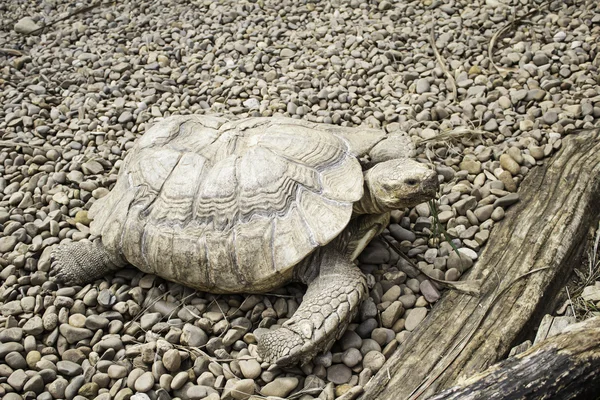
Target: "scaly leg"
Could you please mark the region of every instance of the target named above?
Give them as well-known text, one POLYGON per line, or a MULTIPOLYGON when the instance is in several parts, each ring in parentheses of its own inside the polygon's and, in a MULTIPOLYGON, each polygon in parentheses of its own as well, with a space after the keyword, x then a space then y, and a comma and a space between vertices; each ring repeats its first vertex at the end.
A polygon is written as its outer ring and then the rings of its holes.
MULTIPOLYGON (((301 304, 293 316, 278 329, 266 333, 259 337, 258 350, 263 360, 283 366, 308 362, 317 354, 327 350, 333 345, 334 341, 341 336, 356 313, 359 305, 367 292, 366 280, 359 268, 332 246, 328 246, 322 250, 319 274, 308 284, 308 288, 301 304)), ((316 256, 314 261, 319 261, 316 256)))
POLYGON ((82 284, 91 282, 125 266, 127 263, 118 256, 111 253, 102 245, 101 240, 97 240, 93 242, 87 241, 72 242, 61 244, 52 251, 52 262, 50 276, 60 282, 70 285, 82 284))

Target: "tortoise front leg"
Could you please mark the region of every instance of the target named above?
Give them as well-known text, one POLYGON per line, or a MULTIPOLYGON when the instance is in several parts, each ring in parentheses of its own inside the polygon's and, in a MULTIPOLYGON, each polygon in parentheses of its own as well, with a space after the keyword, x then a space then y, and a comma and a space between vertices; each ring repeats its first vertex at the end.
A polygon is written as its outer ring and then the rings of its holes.
POLYGON ((87 241, 72 242, 61 244, 54 249, 52 253, 52 263, 50 272, 50 276, 62 283, 72 285, 88 283, 105 276, 111 272, 124 267, 127 263, 119 257, 111 253, 102 245, 101 240, 97 240, 93 242, 87 241))
POLYGON ((333 344, 344 332, 356 313, 361 302, 367 292, 366 280, 360 269, 332 246, 327 246, 322 254, 319 274, 310 282, 306 293, 301 304, 293 316, 278 329, 265 333, 259 337, 258 350, 264 361, 275 363, 282 366, 291 365, 299 362, 303 364, 311 360, 317 354, 328 350, 333 344))

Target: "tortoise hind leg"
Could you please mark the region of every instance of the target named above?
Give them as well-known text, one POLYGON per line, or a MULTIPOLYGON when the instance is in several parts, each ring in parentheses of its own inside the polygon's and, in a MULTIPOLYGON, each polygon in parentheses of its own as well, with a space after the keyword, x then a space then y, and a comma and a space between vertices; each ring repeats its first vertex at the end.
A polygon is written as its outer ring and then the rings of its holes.
POLYGON ((60 282, 71 285, 82 284, 91 282, 125 266, 126 262, 119 257, 111 253, 102 245, 101 240, 97 240, 93 242, 87 241, 72 242, 61 244, 53 250, 51 257, 52 261, 50 273, 51 277, 60 282))
POLYGON ((331 245, 323 249, 319 274, 308 284, 308 288, 301 304, 293 316, 278 329, 264 333, 259 337, 258 350, 263 360, 283 366, 308 362, 317 354, 327 350, 333 345, 334 341, 341 336, 356 313, 359 306, 367 291, 366 280, 361 271, 347 257, 343 255, 331 245))

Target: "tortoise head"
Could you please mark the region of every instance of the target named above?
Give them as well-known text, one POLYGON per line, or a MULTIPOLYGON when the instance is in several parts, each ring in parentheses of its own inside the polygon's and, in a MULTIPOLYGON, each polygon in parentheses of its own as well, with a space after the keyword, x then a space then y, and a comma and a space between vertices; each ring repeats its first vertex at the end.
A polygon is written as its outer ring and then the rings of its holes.
POLYGON ((408 158, 402 158, 379 163, 364 173, 365 187, 365 192, 362 198, 354 207, 355 212, 361 214, 375 214, 417 205, 435 197, 439 184, 436 172, 425 165, 408 158))

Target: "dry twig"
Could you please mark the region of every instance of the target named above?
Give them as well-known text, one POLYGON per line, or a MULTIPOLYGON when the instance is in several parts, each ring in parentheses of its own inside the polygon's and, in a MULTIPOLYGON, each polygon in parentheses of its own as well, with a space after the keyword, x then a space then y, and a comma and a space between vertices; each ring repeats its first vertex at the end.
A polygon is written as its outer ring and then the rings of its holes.
POLYGON ((24 55, 21 51, 13 49, 7 48, 0 48, 0 53, 2 53, 15 56, 22 56, 24 55))
POLYGON ((506 77, 510 72, 515 72, 519 69, 515 68, 500 67, 496 64, 493 59, 493 50, 499 38, 510 30, 516 27, 522 23, 531 16, 541 12, 543 8, 550 4, 550 2, 545 2, 535 9, 507 23, 498 30, 494 34, 490 40, 488 47, 488 58, 491 64, 498 72, 502 77, 506 77))
POLYGON ((28 35, 32 35, 44 30, 44 29, 52 26, 59 22, 67 19, 73 16, 84 13, 91 10, 104 4, 109 4, 102 1, 98 1, 89 5, 79 8, 65 16, 57 19, 46 24, 28 33, 28 35))
POLYGON ((449 71, 444 60, 436 46, 435 41, 434 20, 432 17, 432 23, 430 33, 430 44, 435 55, 436 59, 442 70, 445 74, 451 84, 453 96, 453 102, 456 102, 458 99, 457 88, 455 80, 453 76, 449 71))

